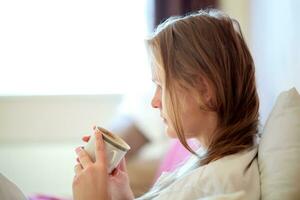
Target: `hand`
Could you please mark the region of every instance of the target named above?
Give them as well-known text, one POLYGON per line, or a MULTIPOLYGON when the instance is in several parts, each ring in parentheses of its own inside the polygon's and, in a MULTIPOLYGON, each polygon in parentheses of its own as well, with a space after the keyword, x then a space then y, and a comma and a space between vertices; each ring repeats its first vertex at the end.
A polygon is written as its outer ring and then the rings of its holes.
MULTIPOLYGON (((134 199, 134 196, 129 185, 129 179, 127 173, 125 159, 123 159, 117 168, 113 170, 113 172, 109 175, 107 175, 107 169, 101 173, 106 176, 106 181, 103 176, 101 178, 103 182, 104 185, 107 186, 108 196, 111 199, 115 200, 122 199, 122 200, 127 199, 134 199)), ((83 141, 88 142, 90 137, 91 136, 84 136, 82 139, 83 141)), ((80 157, 77 160, 81 166, 81 161, 80 157)), ((100 199, 104 199, 104 197, 102 196, 98 198, 100 199)), ((100 137, 102 141, 103 143, 103 141, 102 137, 100 137)), ((102 150, 102 154, 103 152, 105 158, 105 154, 102 150)), ((96 142, 98 141, 96 137, 96 142)), ((86 153, 84 150, 82 152, 86 153)), ((94 176, 92 172, 91 174, 93 176, 94 176)), ((97 161, 97 157, 96 155, 96 159, 97 161)), ((96 148, 97 150, 97 145, 96 148)), ((79 167, 74 167, 77 168, 79 167)))
POLYGON ((95 155, 96 161, 93 163, 86 152, 80 147, 75 150, 78 156, 79 163, 75 166, 75 175, 72 186, 73 190, 73 196, 74 200, 108 200, 112 199, 110 195, 108 183, 107 165, 107 161, 105 152, 105 148, 102 136, 100 132, 95 133, 96 142, 95 155))
POLYGON ((109 176, 109 190, 111 197, 111 199, 116 200, 130 200, 134 199, 134 196, 130 187, 129 180, 126 167, 125 159, 123 158, 121 162, 116 169, 114 169, 112 173, 109 176))

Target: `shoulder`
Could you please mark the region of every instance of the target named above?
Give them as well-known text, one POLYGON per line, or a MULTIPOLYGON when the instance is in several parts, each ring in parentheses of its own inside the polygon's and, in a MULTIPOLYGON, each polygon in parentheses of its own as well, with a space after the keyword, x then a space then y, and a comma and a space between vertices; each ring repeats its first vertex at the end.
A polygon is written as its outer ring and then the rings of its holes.
POLYGON ((207 165, 205 169, 207 174, 213 174, 214 176, 218 176, 223 177, 227 175, 235 174, 237 175, 246 173, 248 169, 252 166, 258 165, 257 164, 257 147, 253 147, 253 148, 246 150, 242 152, 230 155, 217 160, 212 162, 207 165))
POLYGON ((243 190, 251 185, 255 184, 259 184, 259 175, 257 159, 257 147, 256 147, 240 153, 227 156, 211 163, 206 166, 202 178, 203 179, 211 180, 213 186, 215 181, 221 184, 217 187, 222 187, 223 190, 228 191, 243 190))
POLYGON ((257 149, 256 147, 247 151, 228 156, 215 161, 203 166, 197 168, 191 171, 186 175, 175 181, 165 192, 166 196, 172 194, 172 191, 181 191, 176 193, 176 197, 184 198, 189 197, 190 199, 194 199, 202 197, 207 197, 216 195, 231 194, 238 192, 242 192, 248 197, 244 199, 259 199, 260 192, 258 167, 257 164, 257 149))

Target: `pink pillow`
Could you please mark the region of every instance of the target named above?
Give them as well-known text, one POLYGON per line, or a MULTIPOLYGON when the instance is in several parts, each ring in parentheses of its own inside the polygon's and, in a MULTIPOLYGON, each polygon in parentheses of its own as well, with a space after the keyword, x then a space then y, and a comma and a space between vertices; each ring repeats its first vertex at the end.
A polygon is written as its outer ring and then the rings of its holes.
MULTIPOLYGON (((160 176, 162 172, 170 172, 177 168, 180 164, 190 156, 191 156, 191 153, 182 145, 178 139, 173 139, 170 148, 167 152, 162 161, 160 164, 158 171, 157 171, 155 180, 160 176)), ((192 149, 196 149, 199 148, 199 142, 194 139, 189 139, 187 142, 192 149)))
POLYGON ((70 199, 60 198, 52 196, 44 195, 34 195, 30 197, 29 196, 29 200, 72 200, 70 199))

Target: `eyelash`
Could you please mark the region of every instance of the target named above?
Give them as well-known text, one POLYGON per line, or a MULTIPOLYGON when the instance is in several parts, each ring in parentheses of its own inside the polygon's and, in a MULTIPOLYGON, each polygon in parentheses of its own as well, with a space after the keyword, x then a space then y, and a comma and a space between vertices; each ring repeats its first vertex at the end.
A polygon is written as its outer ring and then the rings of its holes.
POLYGON ((156 83, 156 86, 160 88, 162 88, 161 85, 156 83))

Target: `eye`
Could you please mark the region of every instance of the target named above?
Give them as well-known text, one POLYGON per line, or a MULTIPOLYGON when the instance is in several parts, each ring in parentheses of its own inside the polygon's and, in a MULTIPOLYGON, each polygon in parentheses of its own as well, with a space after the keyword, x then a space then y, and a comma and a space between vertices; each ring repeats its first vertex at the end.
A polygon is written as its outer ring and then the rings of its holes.
POLYGON ((161 88, 161 84, 156 80, 152 79, 152 81, 155 85, 156 86, 161 88))
POLYGON ((157 88, 161 89, 162 88, 160 83, 155 83, 157 87, 157 88))

